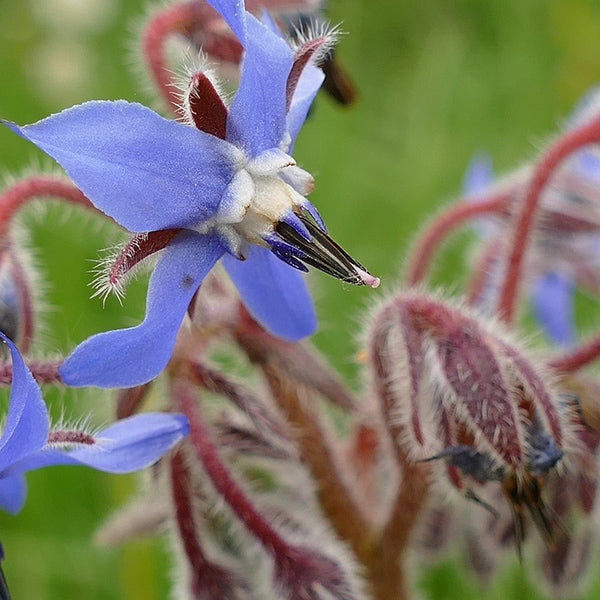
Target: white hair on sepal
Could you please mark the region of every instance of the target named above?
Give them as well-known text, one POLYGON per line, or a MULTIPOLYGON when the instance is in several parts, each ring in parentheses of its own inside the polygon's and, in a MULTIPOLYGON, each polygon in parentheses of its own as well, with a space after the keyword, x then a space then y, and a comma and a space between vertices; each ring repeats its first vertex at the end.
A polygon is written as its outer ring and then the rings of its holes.
MULTIPOLYGON (((92 424, 92 413, 84 413, 78 416, 67 415, 63 406, 57 420, 51 423, 49 437, 51 439, 54 432, 79 432, 92 439, 95 445, 101 442, 100 433, 108 424, 92 424)), ((69 450, 80 446, 83 444, 75 440, 63 441, 54 440, 47 443, 52 447, 58 449, 69 450)))
POLYGON ((89 285, 94 290, 90 298, 100 297, 104 306, 109 296, 114 295, 121 305, 126 294, 126 289, 130 282, 142 273, 147 271, 154 267, 161 249, 137 262, 125 270, 119 271, 112 277, 111 272, 118 258, 128 259, 133 257, 145 238, 140 235, 139 239, 133 238, 122 244, 105 249, 100 257, 91 261, 96 264, 91 270, 93 278, 89 285))
POLYGON ((115 296, 121 305, 126 293, 126 283, 121 279, 114 283, 110 281, 110 271, 115 261, 122 251, 122 246, 118 245, 103 250, 101 256, 97 259, 91 259, 95 266, 89 271, 93 274, 93 278, 89 285, 94 290, 90 298, 100 297, 104 306, 108 297, 112 294, 115 296))
POLYGON ((217 66, 210 62, 206 54, 201 51, 197 53, 188 47, 180 64, 176 69, 172 71, 173 77, 173 84, 178 101, 177 110, 184 122, 189 125, 195 126, 190 104, 190 98, 195 95, 197 96, 197 91, 191 85, 193 77, 196 73, 201 73, 206 76, 225 105, 229 104, 229 96, 223 89, 217 74, 217 66))
POLYGON ((311 59, 316 65, 322 62, 337 44, 340 38, 344 33, 340 24, 333 25, 329 22, 320 20, 316 18, 306 22, 302 22, 297 26, 293 28, 290 44, 295 51, 317 39, 322 38, 324 40, 320 48, 314 54, 311 59))

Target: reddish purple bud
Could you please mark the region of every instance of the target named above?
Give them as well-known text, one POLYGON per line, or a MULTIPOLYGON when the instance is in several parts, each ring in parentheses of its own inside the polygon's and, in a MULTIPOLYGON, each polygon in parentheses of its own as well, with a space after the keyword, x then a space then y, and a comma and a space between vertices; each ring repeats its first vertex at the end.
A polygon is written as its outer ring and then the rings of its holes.
POLYGON ((384 410, 387 418, 392 418, 395 426, 402 427, 401 435, 413 437, 420 447, 424 442, 418 403, 418 396, 424 360, 422 332, 411 319, 405 307, 399 305, 389 309, 383 309, 374 322, 374 327, 367 336, 371 341, 371 360, 375 363, 374 368, 379 379, 378 383, 388 391, 383 394, 385 405, 384 410), (408 399, 408 407, 392 400, 399 398, 408 399))
POLYGON ((469 498, 495 514, 495 508, 482 499, 476 489, 486 482, 499 482, 513 512, 517 543, 523 539, 525 514, 531 518, 546 540, 551 545, 556 524, 542 497, 544 478, 563 458, 565 437, 572 439, 572 424, 568 417, 571 411, 548 384, 542 367, 535 364, 499 325, 459 306, 423 294, 405 293, 392 298, 376 313, 369 333, 377 386, 388 390, 388 408, 384 407, 386 418, 394 420, 396 443, 406 445, 413 457, 429 461, 444 460, 449 480, 469 498))
POLYGON ((465 322, 454 327, 452 322, 448 330, 434 333, 435 349, 445 381, 440 382, 446 393, 442 393, 441 397, 446 409, 457 421, 464 422, 473 434, 477 436, 481 435, 502 458, 509 467, 516 468, 521 464, 523 440, 519 434, 518 413, 518 405, 511 393, 510 384, 505 377, 490 346, 473 322, 465 322))

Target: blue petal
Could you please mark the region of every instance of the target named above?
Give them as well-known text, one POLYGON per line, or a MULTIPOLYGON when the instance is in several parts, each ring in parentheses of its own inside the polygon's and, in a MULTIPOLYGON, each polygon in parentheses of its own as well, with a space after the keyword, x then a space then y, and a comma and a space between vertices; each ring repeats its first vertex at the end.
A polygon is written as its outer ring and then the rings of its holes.
POLYGON ((26 455, 37 450, 43 446, 48 436, 48 414, 39 387, 26 366, 17 348, 5 335, 0 332, 0 337, 7 345, 11 353, 13 377, 10 394, 6 422, 0 438, 0 474, 12 463, 26 455))
MULTIPOLYGON (((325 78, 324 72, 309 61, 302 72, 293 95, 287 115, 287 127, 291 140, 287 152, 290 153, 298 133, 307 116, 310 107, 325 78)), ((274 20, 268 12, 263 9, 260 16, 261 22, 271 31, 283 39, 285 39, 274 20)))
POLYGON ((494 175, 491 158, 486 154, 476 154, 470 161, 463 176, 462 185, 462 191, 464 195, 473 195, 483 192, 489 185, 493 181, 494 175))
POLYGON ((22 474, 18 474, 0 477, 0 508, 14 514, 20 511, 25 501, 26 495, 26 484, 22 474))
POLYGON ((248 257, 245 261, 240 261, 228 255, 224 256, 223 263, 229 275, 238 289, 244 303, 254 318, 275 335, 291 340, 296 340, 309 335, 316 329, 316 318, 311 298, 302 274, 274 256, 265 248, 251 245, 248 257))
POLYGON ((49 446, 17 463, 11 469, 11 473, 19 473, 47 466, 81 464, 110 473, 127 473, 146 467, 154 463, 169 449, 186 435, 189 430, 186 417, 180 414, 166 413, 145 413, 120 420, 100 432, 95 436, 97 443, 93 445, 82 445, 67 451, 49 446))
POLYGON ((185 312, 193 296, 207 273, 222 254, 223 248, 215 236, 203 236, 187 231, 181 233, 163 250, 149 283, 145 320, 140 325, 130 328, 100 333, 89 338, 76 347, 60 368, 61 377, 66 384, 71 386, 126 387, 142 384, 157 376, 169 359, 175 339, 185 312))
POLYGON ((303 70, 293 95, 289 111, 287 117, 287 128, 291 138, 290 150, 307 115, 310 107, 325 78, 323 71, 310 62, 303 70))
POLYGON ((39 147, 59 162, 76 184, 97 207, 129 230, 138 232, 197 224, 211 217, 217 209, 223 191, 233 175, 235 161, 240 152, 224 141, 189 126, 165 119, 144 106, 123 101, 94 101, 73 107, 33 124, 22 127, 4 121, 13 130, 39 147))
POLYGON ((285 40, 285 38, 275 21, 269 12, 265 8, 261 8, 259 17, 262 24, 279 37, 285 40))
POLYGON ((292 64, 292 51, 285 41, 262 24, 251 14, 246 14, 247 40, 240 40, 244 46, 245 50, 239 87, 233 100, 228 114, 227 139, 241 147, 252 157, 269 148, 279 147, 286 131, 286 90, 287 80, 292 64))
POLYGON ((208 0, 206 1, 218 11, 237 37, 242 45, 245 45, 246 35, 246 14, 244 0, 208 0))
POLYGON ((563 345, 572 345, 576 338, 576 334, 573 316, 573 291, 574 285, 572 280, 557 272, 548 272, 538 279, 533 288, 531 300, 534 316, 542 328, 553 341, 563 345))

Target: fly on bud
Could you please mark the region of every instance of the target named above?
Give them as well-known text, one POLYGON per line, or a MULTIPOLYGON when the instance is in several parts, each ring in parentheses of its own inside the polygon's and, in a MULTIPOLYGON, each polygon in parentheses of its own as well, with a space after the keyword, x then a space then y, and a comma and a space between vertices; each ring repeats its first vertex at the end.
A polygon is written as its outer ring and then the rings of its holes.
POLYGON ((406 444, 415 460, 444 461, 447 480, 468 498, 495 512, 477 493, 478 488, 492 482, 500 486, 512 510, 518 550, 524 538, 525 513, 529 515, 549 546, 553 546, 557 521, 544 502, 543 493, 545 478, 562 460, 571 438, 570 405, 560 402, 543 369, 494 321, 459 306, 422 294, 407 292, 394 297, 377 311, 370 330, 371 359, 377 367, 377 377, 386 377, 394 405, 386 411, 397 419, 400 433, 396 443, 406 444))

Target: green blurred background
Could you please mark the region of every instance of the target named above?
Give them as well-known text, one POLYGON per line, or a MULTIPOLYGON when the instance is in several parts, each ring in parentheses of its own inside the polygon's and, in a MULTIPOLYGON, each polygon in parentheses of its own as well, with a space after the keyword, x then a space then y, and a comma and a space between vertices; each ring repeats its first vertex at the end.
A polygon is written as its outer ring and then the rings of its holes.
MULTIPOLYGON (((318 206, 335 238, 384 282, 380 290, 350 288, 317 273, 311 275, 321 326, 314 340, 354 387, 359 383, 354 359, 367 308, 394 290, 405 252, 428 214, 457 193, 464 168, 475 151, 489 151, 498 170, 507 170, 530 158, 556 128, 577 97, 600 78, 600 3, 582 0, 330 0, 330 20, 344 24, 338 56, 360 88, 360 102, 346 111, 322 95, 298 140, 295 155, 299 163, 316 176, 317 185, 311 199, 318 206)), ((161 541, 141 542, 117 549, 100 549, 90 542, 97 525, 137 487, 133 478, 108 477, 82 469, 56 468, 29 474, 29 496, 24 510, 16 517, 0 514, 0 535, 7 552, 6 570, 15 599, 162 599, 168 596, 168 557, 161 541)), ((149 6, 141 0, 0 0, 0 116, 26 124, 69 105, 93 98, 123 98, 147 103, 153 100, 140 83, 136 63, 136 25, 149 6)), ((44 329, 35 348, 38 353, 64 352, 92 332, 136 322, 142 315, 145 281, 134 284, 122 308, 116 301, 89 300, 92 262, 100 250, 120 239, 115 229, 77 211, 38 205, 25 210, 22 219, 43 278, 44 329)), ((480 598, 481 591, 462 567, 460 559, 453 555, 419 576, 424 599, 480 598)), ((54 411, 76 416, 94 407, 95 423, 110 419, 111 398, 96 394, 49 390, 46 396, 54 411)), ((16 175, 38 165, 49 169, 50 162, 13 134, 0 129, 0 170, 16 175)), ((536 579, 512 561, 500 572, 487 593, 489 598, 542 598, 531 585, 536 579)), ((460 245, 455 244, 437 264, 434 281, 459 290, 463 277, 460 245)), ((599 584, 585 598, 599 598, 599 584)))

